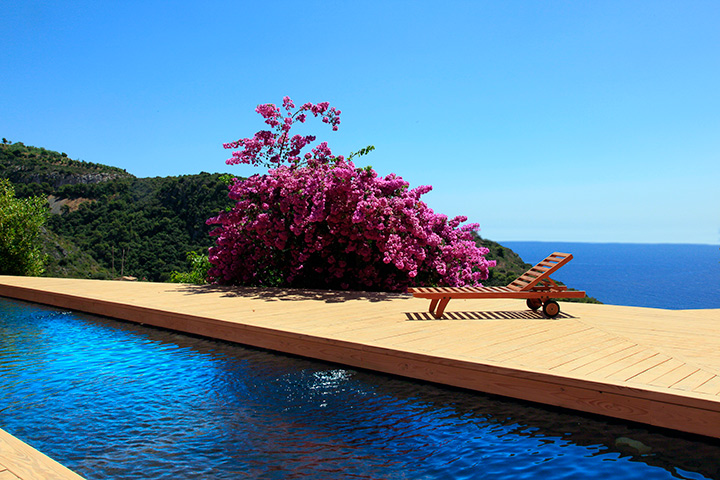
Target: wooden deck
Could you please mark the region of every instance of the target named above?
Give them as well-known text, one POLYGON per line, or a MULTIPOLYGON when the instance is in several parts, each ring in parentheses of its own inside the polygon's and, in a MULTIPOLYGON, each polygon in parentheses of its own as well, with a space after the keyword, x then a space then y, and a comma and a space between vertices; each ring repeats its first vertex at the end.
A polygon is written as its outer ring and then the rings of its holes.
POLYGON ((4 431, 0 428, 0 480, 84 480, 80 476, 38 451, 4 431))
POLYGON ((563 302, 561 315, 551 321, 526 308, 523 300, 455 300, 445 319, 436 320, 427 310, 429 301, 396 294, 283 290, 0 276, 0 295, 102 315, 383 372, 693 433, 720 439, 720 310, 691 310, 679 311, 563 302))

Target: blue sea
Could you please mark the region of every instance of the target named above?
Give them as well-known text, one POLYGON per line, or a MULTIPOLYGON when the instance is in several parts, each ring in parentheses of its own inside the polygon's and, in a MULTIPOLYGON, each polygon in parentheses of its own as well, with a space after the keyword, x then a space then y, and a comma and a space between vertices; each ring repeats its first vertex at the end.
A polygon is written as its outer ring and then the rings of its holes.
POLYGON ((666 244, 580 243, 507 241, 500 244, 514 250, 526 263, 535 264, 553 252, 567 252, 573 254, 573 260, 557 271, 552 277, 572 288, 586 291, 588 295, 606 304, 672 309, 703 309, 720 308, 720 247, 716 245, 666 244))

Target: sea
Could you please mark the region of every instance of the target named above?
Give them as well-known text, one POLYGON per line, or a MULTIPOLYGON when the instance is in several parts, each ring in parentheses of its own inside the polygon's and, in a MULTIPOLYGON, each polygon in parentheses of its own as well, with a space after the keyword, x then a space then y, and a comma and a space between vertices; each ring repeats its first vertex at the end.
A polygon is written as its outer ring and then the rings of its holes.
POLYGON ((571 253, 574 259, 558 270, 552 277, 572 288, 586 291, 587 295, 607 304, 668 309, 720 309, 720 245, 674 244, 581 243, 522 241, 501 241, 500 244, 513 250, 526 262, 534 265, 553 252, 571 253))

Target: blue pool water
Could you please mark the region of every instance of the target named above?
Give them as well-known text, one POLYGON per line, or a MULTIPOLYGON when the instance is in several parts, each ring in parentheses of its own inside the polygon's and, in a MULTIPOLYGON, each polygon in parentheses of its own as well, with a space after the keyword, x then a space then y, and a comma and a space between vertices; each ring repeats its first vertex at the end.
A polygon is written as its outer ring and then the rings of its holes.
POLYGON ((720 442, 589 416, 366 372, 103 318, 0 298, 0 427, 89 479, 341 479, 625 479, 720 478, 720 442), (636 440, 652 450, 641 454, 622 438, 636 440))
POLYGON ((573 288, 586 291, 588 295, 608 304, 671 309, 701 309, 720 308, 720 247, 716 245, 587 243, 539 242, 510 242, 500 243, 513 250, 527 263, 535 264, 554 251, 573 253, 573 260, 558 270, 553 277, 573 288))

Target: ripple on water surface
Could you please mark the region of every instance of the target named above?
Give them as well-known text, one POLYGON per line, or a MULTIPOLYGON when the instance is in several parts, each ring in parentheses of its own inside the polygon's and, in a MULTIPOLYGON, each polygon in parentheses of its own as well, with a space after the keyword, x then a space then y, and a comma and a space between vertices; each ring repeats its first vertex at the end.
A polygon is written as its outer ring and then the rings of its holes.
POLYGON ((320 479, 352 478, 367 479, 577 479, 625 479, 720 478, 720 442, 685 436, 508 400, 371 373, 82 314, 59 311, 35 305, 0 298, 0 426, 89 479, 231 479, 235 478, 320 479))

